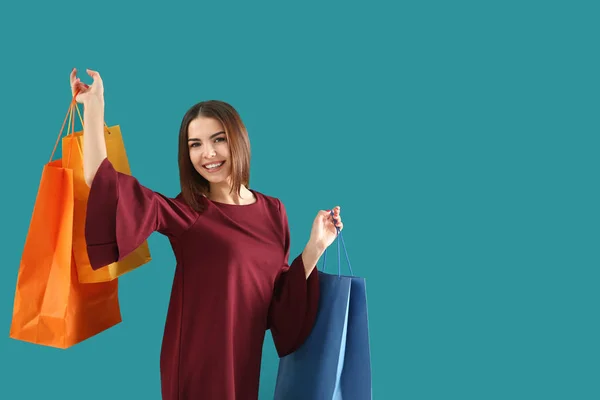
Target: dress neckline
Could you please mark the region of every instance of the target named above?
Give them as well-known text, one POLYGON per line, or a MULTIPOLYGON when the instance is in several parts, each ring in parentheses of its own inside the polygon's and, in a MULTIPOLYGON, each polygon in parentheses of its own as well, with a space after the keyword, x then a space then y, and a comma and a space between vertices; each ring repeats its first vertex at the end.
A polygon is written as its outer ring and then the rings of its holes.
POLYGON ((260 197, 258 193, 252 189, 248 189, 254 196, 255 200, 253 203, 245 204, 234 204, 221 202, 209 199, 209 198, 205 196, 205 198, 208 202, 220 207, 233 208, 246 208, 250 207, 255 206, 259 203, 260 199, 260 197))

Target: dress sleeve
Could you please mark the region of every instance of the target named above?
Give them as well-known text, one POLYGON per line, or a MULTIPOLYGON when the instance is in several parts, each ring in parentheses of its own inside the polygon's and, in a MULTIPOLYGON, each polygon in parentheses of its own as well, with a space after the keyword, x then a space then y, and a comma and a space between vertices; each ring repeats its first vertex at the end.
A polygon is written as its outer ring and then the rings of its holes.
POLYGON ((305 269, 300 253, 289 266, 288 262, 290 250, 290 234, 287 216, 284 205, 279 201, 281 224, 283 229, 285 256, 284 265, 275 282, 273 297, 271 302, 268 319, 268 323, 278 355, 282 357, 293 352, 302 345, 312 330, 316 318, 319 299, 319 288, 318 271, 316 266, 307 279, 305 275, 305 269))
POLYGON ((141 185, 136 178, 116 171, 109 160, 105 158, 100 165, 91 185, 86 210, 85 233, 88 254, 92 268, 95 270, 122 259, 137 248, 155 231, 174 238, 190 227, 197 217, 197 213, 180 203, 168 198, 141 185))

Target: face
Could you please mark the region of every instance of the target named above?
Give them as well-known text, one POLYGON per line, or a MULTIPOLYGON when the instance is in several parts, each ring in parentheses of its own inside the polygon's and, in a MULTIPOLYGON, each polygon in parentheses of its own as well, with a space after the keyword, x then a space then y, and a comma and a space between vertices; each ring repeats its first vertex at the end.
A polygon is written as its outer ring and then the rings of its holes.
POLYGON ((229 147, 224 128, 220 122, 212 118, 198 117, 190 123, 188 130, 188 144, 190 159, 196 170, 203 177, 211 184, 227 183, 231 172, 231 163, 229 147))

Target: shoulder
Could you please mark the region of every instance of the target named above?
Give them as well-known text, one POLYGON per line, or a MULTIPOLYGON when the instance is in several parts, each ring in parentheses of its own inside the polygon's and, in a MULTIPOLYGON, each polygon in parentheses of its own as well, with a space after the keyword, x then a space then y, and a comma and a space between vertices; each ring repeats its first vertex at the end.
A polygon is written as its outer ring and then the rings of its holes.
POLYGON ((253 189, 252 191, 254 192, 257 198, 257 202, 262 202, 262 209, 265 210, 269 220, 273 223, 282 234, 286 235, 288 231, 288 219, 286 210, 284 204, 281 199, 277 197, 264 194, 253 189))
POLYGON ((281 199, 277 197, 266 194, 253 189, 253 191, 257 197, 257 201, 262 202, 267 212, 274 215, 278 215, 281 217, 286 217, 286 210, 284 205, 281 199))
POLYGON ((278 198, 261 192, 253 189, 252 191, 256 196, 258 201, 262 202, 265 207, 266 205, 266 207, 274 210, 279 211, 283 208, 283 204, 281 200, 278 198))
MULTIPOLYGON (((189 204, 186 200, 181 192, 176 195, 176 196, 172 197, 168 197, 163 195, 172 205, 179 208, 183 211, 193 214, 197 214, 199 211, 195 210, 193 205, 189 204)), ((206 209, 207 203, 203 197, 198 199, 198 204, 206 209)))
POLYGON ((162 193, 155 192, 159 199, 158 204, 159 210, 163 213, 169 214, 173 217, 190 222, 195 221, 199 216, 200 212, 186 201, 181 193, 179 193, 175 196, 168 196, 162 193))

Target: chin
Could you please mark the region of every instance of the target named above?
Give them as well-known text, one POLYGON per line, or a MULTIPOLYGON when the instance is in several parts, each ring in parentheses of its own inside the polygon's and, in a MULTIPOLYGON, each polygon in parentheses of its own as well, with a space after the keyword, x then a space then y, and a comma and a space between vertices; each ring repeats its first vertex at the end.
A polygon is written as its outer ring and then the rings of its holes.
POLYGON ((211 184, 220 184, 225 183, 229 180, 226 178, 209 177, 203 176, 203 177, 211 184))

